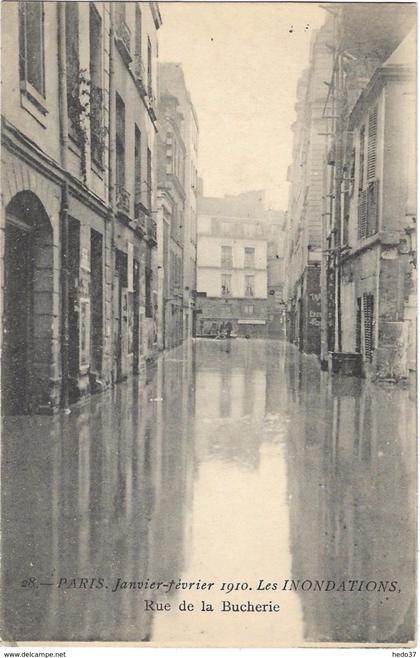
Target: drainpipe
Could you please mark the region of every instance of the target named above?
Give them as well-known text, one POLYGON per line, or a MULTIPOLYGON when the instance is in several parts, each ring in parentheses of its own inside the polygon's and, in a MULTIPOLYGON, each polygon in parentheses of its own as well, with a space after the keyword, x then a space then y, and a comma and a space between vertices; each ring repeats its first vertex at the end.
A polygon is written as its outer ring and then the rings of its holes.
POLYGON ((115 137, 115 126, 116 122, 115 109, 115 71, 114 62, 115 58, 114 35, 114 2, 109 2, 110 16, 109 47, 109 144, 108 154, 109 156, 108 165, 109 174, 108 178, 109 198, 109 214, 107 226, 109 230, 110 244, 110 264, 111 286, 111 311, 110 334, 111 347, 110 351, 111 357, 111 375, 113 381, 114 363, 114 294, 115 296, 114 281, 115 245, 115 227, 116 207, 115 184, 115 154, 116 150, 115 137))
POLYGON ((336 129, 336 146, 335 159, 336 163, 335 174, 335 215, 334 220, 335 234, 334 238, 335 258, 335 271, 336 275, 335 280, 335 304, 336 308, 335 329, 336 333, 335 348, 338 352, 342 352, 342 334, 341 311, 341 258, 342 224, 341 218, 342 210, 342 191, 343 169, 344 147, 344 124, 345 120, 344 111, 345 109, 343 95, 343 77, 341 56, 339 54, 338 67, 336 75, 337 84, 336 129))
POLYGON ((68 205, 67 155, 68 143, 67 79, 66 54, 66 34, 65 3, 57 3, 58 19, 58 60, 59 82, 59 102, 60 136, 61 165, 64 172, 64 179, 62 185, 62 190, 60 216, 61 246, 61 311, 61 348, 62 379, 61 402, 62 407, 68 411, 69 403, 69 266, 68 262, 69 252, 68 205))

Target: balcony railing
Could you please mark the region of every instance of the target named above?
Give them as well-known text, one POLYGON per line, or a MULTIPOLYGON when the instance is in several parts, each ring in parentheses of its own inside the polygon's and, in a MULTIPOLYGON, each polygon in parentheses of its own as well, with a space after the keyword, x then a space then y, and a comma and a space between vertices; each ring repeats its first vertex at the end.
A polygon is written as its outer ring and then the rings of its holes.
POLYGON ((147 93, 149 106, 149 114, 153 122, 157 120, 156 110, 156 106, 157 102, 155 96, 153 95, 153 91, 151 86, 149 84, 147 93))
POLYGON ((146 234, 147 220, 147 213, 145 208, 142 202, 141 188, 141 184, 138 180, 135 187, 134 210, 134 216, 138 227, 146 234))
POLYGON ((146 81, 146 73, 144 65, 140 55, 135 53, 133 63, 133 71, 136 82, 142 96, 147 96, 146 81))
POLYGON ((124 60, 127 65, 132 61, 131 52, 131 31, 124 19, 120 17, 116 23, 115 31, 116 43, 121 55, 124 60))
POLYGON ((128 191, 121 185, 116 185, 116 202, 117 210, 124 213, 128 215, 130 211, 130 195, 128 191))

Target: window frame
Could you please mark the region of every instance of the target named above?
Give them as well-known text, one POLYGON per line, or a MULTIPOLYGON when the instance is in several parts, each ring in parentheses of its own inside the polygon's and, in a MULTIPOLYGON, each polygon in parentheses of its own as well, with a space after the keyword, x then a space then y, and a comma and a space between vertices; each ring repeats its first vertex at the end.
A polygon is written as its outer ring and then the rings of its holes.
POLYGON ((40 56, 41 82, 42 91, 36 88, 32 82, 28 79, 28 40, 27 7, 36 3, 30 3, 26 0, 21 0, 18 7, 19 27, 19 73, 20 91, 44 114, 48 114, 45 105, 47 96, 46 89, 45 62, 45 15, 44 2, 40 0, 35 4, 40 7, 40 16, 41 20, 40 29, 40 43, 41 41, 40 56))

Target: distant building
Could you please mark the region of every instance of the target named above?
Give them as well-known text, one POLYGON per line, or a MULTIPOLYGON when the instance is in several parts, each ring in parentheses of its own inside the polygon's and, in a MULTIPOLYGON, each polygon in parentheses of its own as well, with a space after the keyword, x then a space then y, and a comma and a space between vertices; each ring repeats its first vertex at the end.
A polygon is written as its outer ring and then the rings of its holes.
POLYGON ((180 281, 180 291, 182 295, 182 331, 184 339, 193 335, 194 301, 196 286, 197 230, 198 163, 199 125, 197 115, 187 88, 182 67, 179 63, 159 63, 159 83, 160 95, 164 97, 171 96, 176 98, 178 103, 178 112, 182 118, 179 128, 184 146, 185 155, 184 179, 182 184, 185 195, 183 207, 183 228, 182 243, 183 249, 182 272, 182 281, 180 281))
POLYGON ((267 329, 267 336, 274 338, 285 337, 285 314, 284 291, 284 257, 285 225, 286 218, 284 213, 280 211, 273 211, 267 210, 265 219, 268 234, 267 257, 267 284, 268 288, 267 305, 268 314, 267 329))
POLYGON ((179 110, 178 98, 161 92, 158 109, 160 120, 159 124, 160 128, 158 139, 158 201, 159 205, 158 238, 159 294, 158 298, 159 318, 159 343, 161 348, 173 348, 183 341, 183 275, 185 204, 186 200, 185 183, 186 152, 181 130, 183 117, 179 110))
POLYGON ((230 328, 234 335, 262 337, 266 336, 267 318, 267 251, 268 233, 264 219, 264 208, 262 195, 260 191, 222 198, 200 198, 199 203, 197 271, 196 336, 215 336, 223 329, 230 328))

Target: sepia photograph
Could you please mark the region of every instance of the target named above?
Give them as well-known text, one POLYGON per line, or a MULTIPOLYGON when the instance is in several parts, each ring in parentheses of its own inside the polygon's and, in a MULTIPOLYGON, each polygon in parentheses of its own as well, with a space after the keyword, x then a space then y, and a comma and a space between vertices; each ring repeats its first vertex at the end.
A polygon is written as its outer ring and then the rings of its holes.
POLYGON ((7 656, 68 656, 73 647, 208 648, 394 648, 393 656, 415 657, 417 618, 417 277, 416 273, 417 5, 411 2, 249 2, 2 0, 1 187, 0 253, 1 383, 1 648, 57 646, 57 653, 3 653, 7 656))

